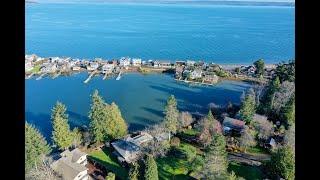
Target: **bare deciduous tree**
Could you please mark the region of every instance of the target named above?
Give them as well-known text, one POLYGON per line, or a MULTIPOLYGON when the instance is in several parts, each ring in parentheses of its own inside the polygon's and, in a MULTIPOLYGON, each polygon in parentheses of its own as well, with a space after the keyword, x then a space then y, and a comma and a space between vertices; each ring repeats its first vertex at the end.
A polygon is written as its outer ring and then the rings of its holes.
POLYGON ((27 180, 62 180, 63 178, 52 170, 49 164, 52 160, 51 159, 47 157, 43 157, 42 159, 42 163, 38 166, 34 168, 27 172, 26 171, 25 178, 27 180))
POLYGON ((293 82, 286 81, 281 84, 279 91, 274 94, 273 102, 272 104, 272 108, 278 113, 282 107, 286 105, 295 92, 295 83, 293 82))
POLYGON ((187 126, 191 125, 191 123, 195 120, 191 117, 193 116, 188 112, 185 111, 180 113, 179 114, 178 120, 179 124, 179 128, 187 127, 187 126))
POLYGON ((248 126, 245 126, 245 129, 243 134, 241 135, 240 140, 240 146, 244 148, 245 152, 247 148, 248 147, 252 147, 256 145, 256 142, 254 137, 253 132, 252 133, 248 126))
POLYGON ((267 120, 268 119, 260 118, 256 118, 253 120, 253 124, 258 133, 257 136, 258 134, 258 139, 265 140, 266 140, 271 136, 274 131, 273 123, 272 122, 267 120))

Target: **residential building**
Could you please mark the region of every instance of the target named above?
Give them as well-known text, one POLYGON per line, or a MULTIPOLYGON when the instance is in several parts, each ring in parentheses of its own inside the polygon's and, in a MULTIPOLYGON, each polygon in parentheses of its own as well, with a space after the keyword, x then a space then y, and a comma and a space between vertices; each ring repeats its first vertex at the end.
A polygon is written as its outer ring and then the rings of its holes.
POLYGON ((162 61, 160 62, 159 63, 159 67, 164 68, 171 68, 172 66, 172 64, 170 62, 166 61, 162 61))
POLYGON ((72 69, 74 71, 80 71, 80 66, 73 66, 72 69))
POLYGON ((88 66, 87 64, 87 67, 86 67, 88 71, 93 71, 97 69, 98 69, 99 65, 97 62, 90 62, 88 66))
POLYGON ((143 61, 139 58, 133 58, 132 61, 132 65, 135 66, 141 66, 142 62, 143 61))
POLYGON ((184 61, 177 61, 175 62, 176 66, 182 66, 186 65, 186 62, 184 61))
POLYGON ((107 74, 112 73, 114 69, 114 64, 112 64, 106 63, 108 64, 104 64, 102 67, 102 73, 107 74))
POLYGON ((27 72, 32 70, 33 68, 33 66, 31 62, 26 62, 25 65, 25 71, 27 72))
POLYGON ((195 61, 187 60, 186 64, 188 65, 186 66, 194 66, 196 62, 195 61))
POLYGON ((202 76, 202 70, 198 69, 193 70, 190 74, 190 78, 193 79, 201 78, 202 76))
POLYGON ((239 133, 243 133, 245 126, 245 122, 240 120, 228 117, 225 117, 223 121, 223 127, 224 133, 229 133, 234 132, 239 133))
POLYGON ((122 57, 121 59, 120 57, 119 64, 121 67, 126 67, 130 65, 130 61, 131 59, 127 57, 122 57))
POLYGON ((60 158, 56 161, 53 162, 50 166, 54 171, 61 175, 62 175, 63 179, 68 180, 89 180, 88 169, 86 168, 87 160, 87 154, 83 152, 82 152, 77 148, 71 151, 67 150, 63 152, 60 154, 60 158))
POLYGON ((128 164, 133 163, 140 158, 140 156, 142 153, 141 148, 149 142, 153 140, 153 137, 149 134, 145 132, 142 132, 138 135, 133 137, 129 136, 123 139, 111 143, 112 147, 116 150, 113 153, 117 158, 120 163, 126 163, 128 164))
POLYGON ((44 63, 40 70, 42 71, 40 72, 48 73, 52 73, 56 71, 57 69, 57 64, 55 63, 44 63))
POLYGON ((217 83, 219 79, 219 77, 217 75, 213 74, 205 74, 204 78, 204 82, 217 83))
POLYGON ((153 67, 156 68, 160 67, 160 62, 156 60, 155 61, 151 61, 153 67))

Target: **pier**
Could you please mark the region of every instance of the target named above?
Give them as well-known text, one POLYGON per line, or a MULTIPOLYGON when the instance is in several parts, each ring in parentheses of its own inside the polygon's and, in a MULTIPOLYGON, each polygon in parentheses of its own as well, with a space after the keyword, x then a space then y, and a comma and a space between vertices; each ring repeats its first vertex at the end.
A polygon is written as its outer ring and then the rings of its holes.
POLYGON ((89 76, 84 82, 84 83, 88 83, 91 79, 93 76, 97 71, 93 71, 89 76))
POLYGON ((49 73, 45 73, 41 74, 38 78, 35 79, 38 80, 39 80, 43 78, 44 76, 48 74, 49 73))
POLYGON ((121 73, 123 72, 120 71, 116 79, 116 80, 120 80, 121 78, 121 73))
POLYGON ((58 77, 60 74, 61 76, 61 72, 59 72, 53 76, 52 79, 54 79, 58 77))
POLYGON ((32 73, 25 78, 25 79, 29 79, 36 73, 32 73))
POLYGON ((104 81, 108 76, 108 73, 105 73, 104 77, 103 78, 104 81))

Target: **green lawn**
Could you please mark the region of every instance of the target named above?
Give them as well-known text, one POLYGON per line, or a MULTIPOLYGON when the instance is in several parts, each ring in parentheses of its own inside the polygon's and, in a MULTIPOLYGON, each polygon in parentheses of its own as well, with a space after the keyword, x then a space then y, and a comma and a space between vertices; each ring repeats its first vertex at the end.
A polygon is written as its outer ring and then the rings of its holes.
POLYGON ((109 149, 105 148, 106 149, 91 152, 89 155, 90 158, 99 162, 106 167, 106 169, 111 171, 115 173, 117 177, 121 178, 122 179, 126 179, 128 175, 128 171, 119 164, 117 160, 114 156, 112 156, 111 152, 109 149))
POLYGON ((259 180, 263 179, 263 174, 261 170, 257 167, 242 165, 234 162, 230 162, 229 165, 228 170, 229 172, 234 171, 237 176, 245 178, 247 180, 259 180))
POLYGON ((247 148, 246 152, 248 153, 255 154, 262 154, 260 153, 265 154, 269 154, 269 152, 265 149, 257 145, 258 146, 252 147, 247 148))
POLYGON ((183 134, 190 136, 194 136, 198 134, 199 132, 193 128, 194 129, 188 129, 184 130, 183 134))
MULTIPOLYGON (((158 168, 159 178, 162 179, 188 179, 192 178, 188 175, 188 172, 196 168, 192 167, 191 162, 188 162, 186 158, 176 157, 178 156, 172 155, 168 155, 168 156, 161 158, 156 159, 157 164, 158 168)), ((184 152, 193 145, 191 145, 186 143, 181 143, 179 147, 178 148, 179 150, 184 152)))
POLYGON ((37 73, 40 72, 40 67, 42 66, 38 65, 35 65, 31 71, 29 72, 33 73, 37 73))

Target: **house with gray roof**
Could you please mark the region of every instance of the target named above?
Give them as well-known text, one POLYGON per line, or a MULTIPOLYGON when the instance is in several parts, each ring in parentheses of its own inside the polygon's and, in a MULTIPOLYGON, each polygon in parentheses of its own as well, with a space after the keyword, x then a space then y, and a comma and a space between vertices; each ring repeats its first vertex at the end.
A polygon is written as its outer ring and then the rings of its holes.
POLYGON ((132 137, 129 136, 123 139, 111 143, 112 147, 116 150, 113 153, 117 158, 120 163, 124 163, 125 162, 129 164, 134 162, 139 159, 142 152, 141 150, 143 146, 144 146, 149 142, 153 140, 153 137, 149 134, 145 132, 141 132, 139 135, 132 137))
POLYGON ((77 148, 71 151, 67 150, 61 153, 60 154, 60 158, 56 161, 55 161, 50 165, 52 169, 63 177, 63 179, 68 180, 89 180, 90 176, 88 175, 87 170, 88 170, 85 165, 87 164, 87 154, 81 151, 77 148))

